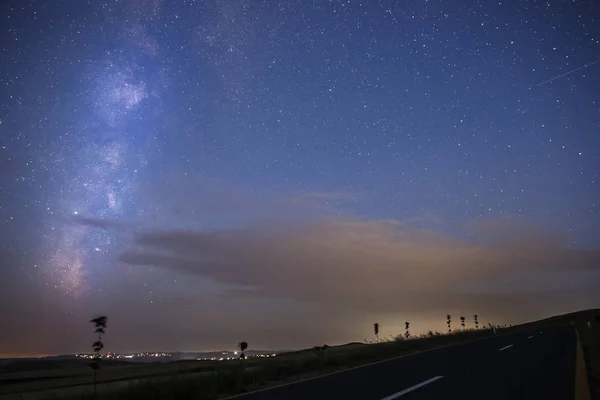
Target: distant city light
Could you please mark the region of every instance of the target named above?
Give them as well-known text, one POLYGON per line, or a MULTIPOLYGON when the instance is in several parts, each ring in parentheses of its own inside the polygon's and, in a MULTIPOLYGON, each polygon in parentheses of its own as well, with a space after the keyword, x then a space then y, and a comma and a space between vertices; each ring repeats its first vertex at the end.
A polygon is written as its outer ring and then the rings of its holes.
MULTIPOLYGON (((104 359, 123 359, 134 360, 139 359, 141 360, 149 358, 171 358, 174 356, 170 353, 156 352, 145 352, 141 353, 129 353, 125 354, 115 353, 107 353, 100 356, 104 359)), ((239 358, 239 352, 234 350, 233 355, 229 352, 222 352, 223 357, 200 357, 195 359, 199 361, 222 361, 235 360, 239 358)), ((248 355, 248 358, 267 358, 276 356, 276 352, 272 354, 260 354, 248 355)), ((76 354, 75 357, 87 359, 92 359, 96 356, 93 354, 76 354)))

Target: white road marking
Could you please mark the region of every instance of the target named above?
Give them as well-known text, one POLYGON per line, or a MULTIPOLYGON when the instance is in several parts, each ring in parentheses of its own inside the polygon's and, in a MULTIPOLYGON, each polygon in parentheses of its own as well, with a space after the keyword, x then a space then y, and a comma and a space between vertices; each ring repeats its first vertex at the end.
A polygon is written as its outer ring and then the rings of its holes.
POLYGON ((410 387, 401 391, 388 396, 380 400, 392 400, 404 395, 408 393, 424 386, 440 379, 444 377, 442 376, 436 376, 420 383, 410 387))
POLYGON ((529 339, 533 338, 533 336, 529 336, 529 337, 526 338, 529 339))
POLYGON ((499 351, 502 351, 507 349, 514 346, 512 345, 514 344, 509 344, 511 345, 508 345, 499 349, 499 351))

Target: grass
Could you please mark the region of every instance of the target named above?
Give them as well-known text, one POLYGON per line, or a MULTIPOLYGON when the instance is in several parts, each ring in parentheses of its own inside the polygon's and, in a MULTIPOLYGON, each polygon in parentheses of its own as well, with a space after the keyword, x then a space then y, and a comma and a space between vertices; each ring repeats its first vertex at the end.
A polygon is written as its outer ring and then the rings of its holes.
MULTIPOLYGON (((219 398, 335 371, 442 346, 493 336, 493 329, 487 328, 478 330, 460 329, 448 334, 437 333, 406 339, 402 336, 377 343, 352 343, 347 345, 330 347, 325 350, 310 349, 282 354, 272 358, 247 359, 243 362, 236 360, 220 362, 191 362, 181 364, 185 367, 174 368, 178 364, 139 368, 135 375, 140 376, 144 372, 144 379, 123 382, 118 387, 99 388, 98 399, 176 399, 180 400, 195 399, 199 400, 219 398), (145 379, 152 375, 153 379, 145 379)), ((600 310, 588 310, 510 327, 496 328, 496 334, 511 333, 534 329, 542 330, 554 326, 573 324, 578 330, 586 357, 586 362, 592 393, 598 396, 598 372, 600 372, 600 320, 596 320, 600 314, 600 310)), ((79 394, 69 398, 84 400, 90 400, 94 398, 91 394, 79 394)), ((108 368, 100 371, 105 374, 101 379, 108 379, 110 375, 108 368)), ((67 397, 62 394, 55 399, 67 397)))

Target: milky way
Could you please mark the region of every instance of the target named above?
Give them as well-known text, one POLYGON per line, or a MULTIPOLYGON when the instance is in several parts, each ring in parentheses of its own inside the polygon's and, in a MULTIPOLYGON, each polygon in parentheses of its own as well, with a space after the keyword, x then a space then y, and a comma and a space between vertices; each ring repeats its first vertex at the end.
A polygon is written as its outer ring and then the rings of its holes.
MULTIPOLYGON (((62 221, 58 223, 51 219, 44 232, 47 273, 51 278, 48 283, 63 289, 67 294, 78 297, 94 286, 101 286, 113 259, 109 256, 119 250, 119 245, 110 234, 67 222, 83 216, 90 218, 118 219, 130 214, 140 202, 136 188, 139 176, 144 174, 148 158, 155 154, 146 137, 153 135, 152 122, 156 121, 159 93, 156 83, 148 83, 148 79, 156 81, 156 76, 146 72, 135 60, 147 50, 149 37, 136 30, 124 34, 125 39, 132 35, 138 46, 125 47, 129 56, 118 56, 106 51, 102 59, 92 60, 80 80, 84 89, 80 96, 89 112, 88 116, 74 125, 73 143, 61 144, 64 156, 61 176, 55 179, 63 182, 52 196, 52 207, 48 207, 49 214, 61 217, 62 221)), ((156 56, 157 49, 153 47, 150 55, 156 56)))

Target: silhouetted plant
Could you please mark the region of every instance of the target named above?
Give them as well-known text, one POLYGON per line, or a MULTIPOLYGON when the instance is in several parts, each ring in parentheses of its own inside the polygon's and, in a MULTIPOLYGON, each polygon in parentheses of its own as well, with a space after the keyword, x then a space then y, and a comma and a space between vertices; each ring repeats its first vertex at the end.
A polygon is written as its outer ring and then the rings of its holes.
POLYGON ((374 333, 376 337, 377 342, 379 342, 379 323, 374 323, 374 333))
POLYGON ((479 329, 478 319, 478 315, 476 313, 474 316, 474 320, 475 328, 478 329, 479 329))
POLYGON ((97 339, 92 345, 93 350, 95 354, 92 362, 90 365, 94 372, 94 396, 97 397, 97 371, 100 367, 99 362, 101 358, 100 352, 104 347, 102 340, 104 334, 107 326, 107 316, 100 316, 89 321, 94 325, 94 333, 97 334, 97 339))
POLYGON ((463 316, 460 317, 461 323, 461 325, 464 330, 465 328, 465 317, 463 316))
POLYGON ((246 358, 245 353, 245 351, 248 347, 248 343, 244 341, 243 341, 238 344, 238 348, 240 349, 240 359, 243 360, 246 358))
POLYGON ((409 322, 407 322, 409 321, 405 322, 405 336, 407 340, 410 336, 409 329, 409 322))
POLYGON ((430 330, 429 330, 427 334, 429 337, 433 337, 434 336, 434 332, 430 330))
POLYGON ((447 321, 448 333, 451 333, 452 332, 451 327, 451 315, 447 315, 447 321))
POLYGON ((322 357, 325 355, 325 352, 328 347, 328 345, 325 345, 321 346, 314 346, 314 350, 317 355, 317 356, 322 357))

